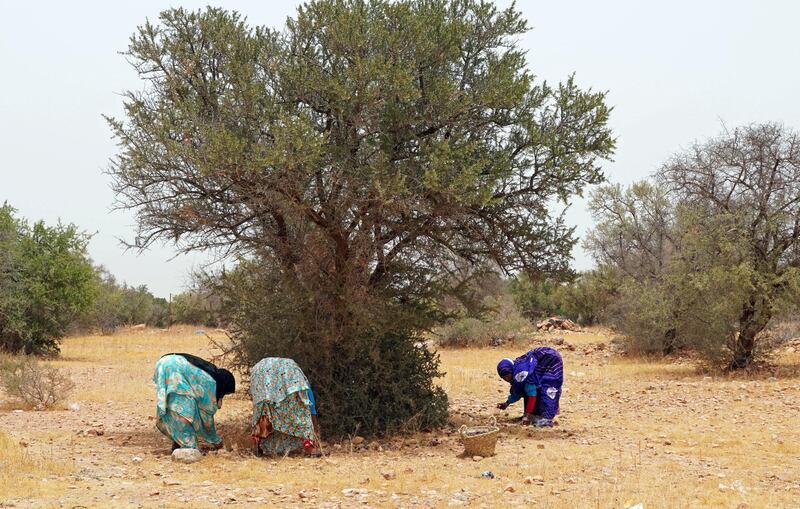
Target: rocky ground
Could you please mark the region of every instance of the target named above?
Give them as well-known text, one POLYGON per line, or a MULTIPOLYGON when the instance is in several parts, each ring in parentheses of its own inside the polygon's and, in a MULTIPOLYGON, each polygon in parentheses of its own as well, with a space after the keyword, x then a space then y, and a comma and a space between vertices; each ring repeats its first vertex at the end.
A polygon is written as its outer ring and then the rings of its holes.
POLYGON ((566 381, 559 426, 544 430, 521 427, 516 422, 519 407, 503 412, 494 408, 508 390, 493 372, 497 359, 522 352, 528 347, 444 351, 441 358, 448 373, 442 381, 452 400, 452 423, 441 431, 387 439, 326 444, 325 458, 254 458, 246 439, 249 404, 241 395, 227 400, 217 419, 227 450, 207 453, 200 462, 188 465, 174 463, 169 456, 169 441, 155 430, 152 414, 153 396, 149 378, 155 357, 178 346, 201 354, 206 344, 204 337, 185 330, 179 337, 141 333, 104 338, 71 338, 65 343, 63 359, 55 363, 68 370, 78 386, 70 401, 72 409, 39 412, 23 409, 6 398, 0 412, 0 429, 25 460, 3 464, 0 476, 0 507, 209 507, 218 505, 288 507, 490 507, 505 506, 568 507, 719 507, 800 507, 800 354, 787 348, 772 371, 737 377, 704 376, 691 365, 623 359, 608 350, 608 337, 601 333, 572 333, 540 336, 532 341, 559 345, 565 356, 566 381), (484 423, 495 415, 501 429, 495 457, 462 457, 457 427, 484 423))

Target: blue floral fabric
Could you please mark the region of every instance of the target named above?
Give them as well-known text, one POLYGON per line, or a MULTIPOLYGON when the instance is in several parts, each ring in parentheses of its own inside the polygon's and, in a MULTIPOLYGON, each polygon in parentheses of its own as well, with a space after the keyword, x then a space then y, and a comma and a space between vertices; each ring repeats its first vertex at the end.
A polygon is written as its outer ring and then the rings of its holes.
POLYGON ((217 410, 216 393, 216 382, 208 373, 192 365, 181 355, 167 355, 157 361, 153 381, 156 387, 156 428, 183 448, 197 448, 197 438, 199 437, 211 444, 220 444, 222 440, 217 433, 213 417, 217 410))
POLYGON ((302 448, 305 440, 313 440, 314 434, 312 418, 312 402, 309 397, 310 385, 302 371, 293 360, 281 358, 265 358, 253 367, 250 374, 251 382, 250 390, 253 403, 252 423, 255 427, 262 416, 266 416, 274 430, 265 438, 261 438, 259 446, 266 454, 283 454, 302 448))

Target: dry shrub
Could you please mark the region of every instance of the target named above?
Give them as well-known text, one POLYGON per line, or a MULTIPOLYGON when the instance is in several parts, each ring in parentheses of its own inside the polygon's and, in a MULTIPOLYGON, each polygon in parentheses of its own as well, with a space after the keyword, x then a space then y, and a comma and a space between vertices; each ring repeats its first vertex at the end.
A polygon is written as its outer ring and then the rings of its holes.
POLYGON ((41 409, 52 408, 67 397, 74 387, 74 383, 62 371, 55 367, 40 363, 31 357, 25 357, 18 362, 4 362, 2 377, 3 388, 10 396, 18 398, 34 408, 41 409))

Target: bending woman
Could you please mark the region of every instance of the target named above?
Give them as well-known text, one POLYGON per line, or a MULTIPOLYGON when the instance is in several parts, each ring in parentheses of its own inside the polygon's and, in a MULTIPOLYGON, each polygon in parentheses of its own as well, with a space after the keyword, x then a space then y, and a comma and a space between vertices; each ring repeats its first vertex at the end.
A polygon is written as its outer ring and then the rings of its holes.
POLYGON ((215 448, 221 448, 224 443, 215 430, 214 415, 221 406, 223 397, 235 392, 235 379, 231 372, 225 369, 217 368, 214 364, 188 353, 165 354, 157 361, 153 378, 157 391, 157 416, 156 427, 173 441, 172 449, 183 448, 198 448, 197 438, 201 437, 215 448))
POLYGON ((252 436, 258 447, 258 453, 283 454, 302 449, 311 450, 314 445, 314 438, 318 431, 314 396, 307 378, 294 360, 285 358, 264 358, 253 367, 250 374, 251 382, 250 390, 253 403, 252 436))
POLYGON ((499 409, 504 409, 520 399, 524 399, 524 413, 521 424, 532 424, 536 426, 553 426, 553 420, 559 411, 559 403, 563 381, 563 364, 561 356, 557 350, 549 347, 541 347, 532 350, 514 360, 508 359, 501 360, 497 366, 498 375, 511 385, 508 397, 506 401, 497 405, 499 409))

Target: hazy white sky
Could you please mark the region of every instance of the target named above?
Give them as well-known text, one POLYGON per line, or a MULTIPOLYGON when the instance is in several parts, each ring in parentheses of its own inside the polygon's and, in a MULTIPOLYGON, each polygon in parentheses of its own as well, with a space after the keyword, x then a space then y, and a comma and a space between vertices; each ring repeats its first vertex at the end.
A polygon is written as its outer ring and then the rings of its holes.
MULTIPOLYGON (((527 0, 517 2, 534 29, 521 40, 534 74, 555 83, 574 71, 580 85, 609 91, 608 102, 615 107, 610 120, 619 141, 615 161, 605 167, 610 181, 626 183, 650 175, 667 156, 695 140, 718 134, 722 120, 729 126, 775 119, 800 130, 800 68, 798 64, 800 3, 788 0, 643 2, 634 0, 537 1, 527 0)), ((109 210, 114 198, 103 170, 116 148, 101 114, 121 115, 121 91, 142 86, 119 52, 125 49, 134 27, 172 5, 199 9, 209 2, 148 0, 133 2, 82 1, 54 2, 1 0, 0 27, 0 202, 7 201, 29 220, 73 222, 95 235, 89 248, 93 259, 130 284, 145 284, 158 296, 183 290, 189 271, 203 262, 202 255, 176 258, 170 245, 139 254, 123 252, 117 239, 132 237, 133 215, 109 210)), ((251 24, 281 26, 299 2, 239 1, 215 3, 245 13, 251 24)), ((592 224, 583 202, 577 199, 568 216, 581 234, 592 224)), ((575 253, 575 267, 590 268, 591 260, 578 248, 575 253)))

